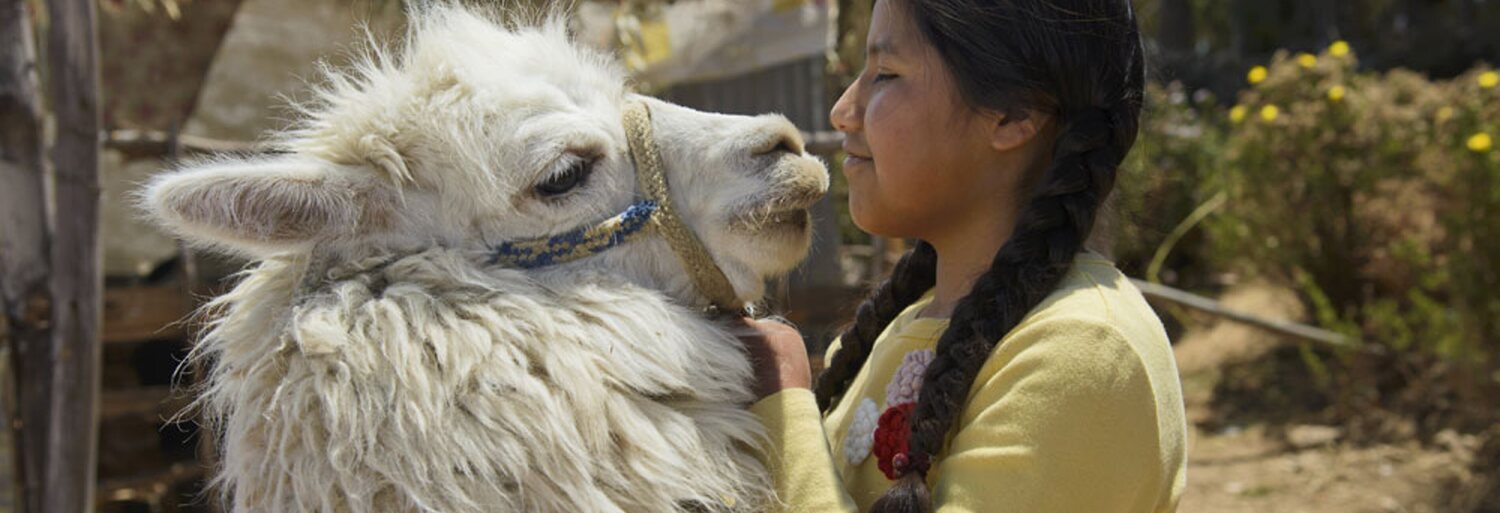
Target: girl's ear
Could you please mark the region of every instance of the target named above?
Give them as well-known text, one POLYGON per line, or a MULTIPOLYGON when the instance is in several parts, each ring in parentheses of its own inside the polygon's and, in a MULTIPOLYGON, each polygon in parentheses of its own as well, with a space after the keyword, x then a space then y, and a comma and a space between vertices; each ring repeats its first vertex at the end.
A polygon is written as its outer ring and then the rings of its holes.
POLYGON ((192 243, 215 246, 255 258, 311 245, 315 241, 374 234, 388 229, 395 213, 398 191, 370 170, 338 165, 314 158, 289 156, 261 159, 210 161, 162 175, 151 180, 140 194, 140 204, 151 219, 192 243))
POLYGON ((1027 112, 1022 115, 1017 115, 1002 113, 993 113, 990 140, 991 148, 1001 152, 1007 152, 1022 147, 1037 137, 1047 127, 1051 117, 1039 112, 1027 112))

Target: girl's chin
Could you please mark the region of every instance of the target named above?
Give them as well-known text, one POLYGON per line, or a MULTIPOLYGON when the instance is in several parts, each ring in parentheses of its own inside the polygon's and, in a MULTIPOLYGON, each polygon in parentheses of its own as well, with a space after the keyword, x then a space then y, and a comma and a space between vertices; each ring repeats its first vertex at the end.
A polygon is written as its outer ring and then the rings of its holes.
POLYGON ((914 226, 901 214, 881 209, 879 204, 867 204, 860 201, 860 197, 855 188, 851 187, 849 193, 848 206, 851 219, 855 226, 865 233, 880 237, 910 239, 914 238, 921 239, 921 232, 914 226))
POLYGON ((886 236, 889 228, 878 210, 871 211, 870 206, 859 204, 854 193, 851 189, 849 201, 849 208, 851 219, 860 230, 876 236, 886 236))

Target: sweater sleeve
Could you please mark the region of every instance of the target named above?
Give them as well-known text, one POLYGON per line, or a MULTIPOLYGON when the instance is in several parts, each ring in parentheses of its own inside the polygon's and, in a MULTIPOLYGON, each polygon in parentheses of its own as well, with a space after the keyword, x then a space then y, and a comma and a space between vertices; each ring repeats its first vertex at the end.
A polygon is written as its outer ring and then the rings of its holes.
MULTIPOLYGON (((1160 448, 1156 400, 1147 365, 1118 330, 1097 321, 1054 319, 1019 328, 998 347, 979 374, 949 445, 929 478, 938 513, 1056 512, 1147 513, 1172 510, 1170 492, 1176 464, 1160 448)), ((753 410, 768 427, 773 445, 767 456, 777 490, 788 512, 854 512, 858 510, 838 473, 812 392, 795 388, 773 395, 754 405, 753 410)))
POLYGON ((764 456, 768 468, 772 474, 775 490, 785 512, 852 513, 858 511, 855 503, 845 490, 838 474, 824 434, 821 417, 813 391, 803 388, 785 389, 763 399, 752 406, 752 412, 757 415, 767 428, 770 445, 764 456))

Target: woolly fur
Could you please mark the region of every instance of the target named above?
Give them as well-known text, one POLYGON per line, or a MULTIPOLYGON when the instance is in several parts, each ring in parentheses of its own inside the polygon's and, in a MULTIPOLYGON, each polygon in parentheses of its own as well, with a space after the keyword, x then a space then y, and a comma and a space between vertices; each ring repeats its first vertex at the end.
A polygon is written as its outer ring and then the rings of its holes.
POLYGON ((627 283, 608 273, 556 273, 544 281, 515 270, 477 268, 468 254, 438 249, 391 260, 377 257, 319 272, 299 258, 271 258, 246 274, 241 284, 211 305, 220 312, 195 356, 216 365, 199 401, 223 437, 223 468, 218 477, 237 512, 596 512, 755 511, 769 500, 767 474, 750 452, 762 441, 759 422, 744 410, 750 369, 736 338, 658 293, 627 283))

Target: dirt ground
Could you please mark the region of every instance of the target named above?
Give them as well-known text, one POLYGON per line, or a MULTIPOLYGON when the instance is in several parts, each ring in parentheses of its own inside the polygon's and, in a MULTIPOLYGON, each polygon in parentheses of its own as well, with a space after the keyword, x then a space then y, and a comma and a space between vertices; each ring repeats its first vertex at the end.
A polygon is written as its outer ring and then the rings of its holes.
POLYGON ((1461 445, 1450 448, 1425 448, 1416 444, 1352 447, 1334 442, 1317 447, 1287 448, 1283 442, 1267 436, 1263 426, 1220 433, 1193 432, 1187 487, 1178 511, 1182 513, 1213 513, 1272 512, 1289 513, 1422 512, 1435 513, 1451 511, 1447 494, 1450 486, 1465 479, 1470 449, 1461 445))
MULTIPOLYGON (((1276 512, 1280 513, 1453 512, 1454 494, 1462 494, 1473 479, 1469 469, 1480 441, 1474 437, 1443 432, 1433 444, 1405 443, 1357 446, 1343 439, 1342 430, 1329 426, 1247 422, 1225 425, 1214 421, 1213 393, 1225 367, 1261 358, 1284 342, 1248 327, 1224 322, 1187 330, 1174 347, 1184 382, 1184 393, 1192 430, 1190 437, 1188 484, 1178 511, 1182 513, 1276 512)), ((1226 305, 1282 319, 1301 317, 1302 311, 1294 295, 1262 285, 1239 286, 1221 298, 1226 305)))

